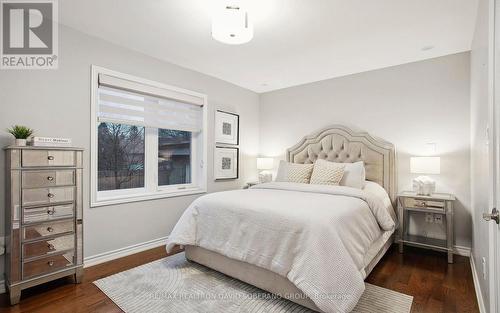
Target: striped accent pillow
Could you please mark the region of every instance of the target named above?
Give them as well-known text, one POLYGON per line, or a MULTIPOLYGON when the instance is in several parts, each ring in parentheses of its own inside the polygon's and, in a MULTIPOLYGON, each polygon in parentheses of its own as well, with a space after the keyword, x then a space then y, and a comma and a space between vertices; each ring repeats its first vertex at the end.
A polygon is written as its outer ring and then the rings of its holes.
POLYGON ((336 163, 327 161, 322 159, 318 159, 314 164, 312 175, 310 180, 310 184, 331 185, 339 185, 340 181, 341 181, 344 174, 345 166, 344 164, 336 163))

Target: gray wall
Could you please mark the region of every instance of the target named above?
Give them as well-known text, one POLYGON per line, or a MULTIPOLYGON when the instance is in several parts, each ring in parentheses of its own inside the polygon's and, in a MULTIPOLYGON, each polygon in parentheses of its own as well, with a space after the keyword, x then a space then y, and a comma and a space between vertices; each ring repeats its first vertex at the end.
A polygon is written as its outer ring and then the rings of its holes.
POLYGON ((490 185, 490 162, 488 145, 487 130, 491 115, 489 110, 491 105, 490 95, 492 91, 489 78, 489 73, 492 69, 492 57, 489 53, 490 43, 489 37, 492 31, 489 26, 490 20, 489 0, 480 0, 476 21, 476 25, 471 54, 471 109, 470 113, 471 125, 471 204, 473 216, 472 254, 479 280, 482 295, 487 308, 489 303, 489 280, 491 276, 487 272, 486 279, 483 279, 482 259, 484 258, 489 266, 489 242, 488 225, 482 219, 482 213, 487 211, 491 208, 489 196, 490 185))
MULTIPOLYGON (((209 192, 220 190, 239 188, 247 181, 256 179, 256 168, 255 159, 258 149, 259 106, 257 94, 220 80, 158 60, 83 34, 66 27, 61 27, 59 40, 60 48, 59 70, 18 71, 0 71, 0 93, 1 97, 0 130, 0 146, 8 145, 13 141, 3 130, 13 124, 24 124, 35 129, 37 135, 73 138, 74 145, 86 148, 84 156, 86 167, 84 174, 84 219, 85 241, 84 245, 86 257, 155 239, 168 235, 182 213, 196 196, 188 196, 93 208, 89 208, 89 178, 90 118, 90 68, 93 64, 141 77, 207 94, 210 108, 208 134, 208 188, 209 192), (220 108, 240 114, 240 179, 223 182, 213 182, 213 125, 215 108, 220 108)), ((0 166, 0 203, 4 203, 4 171, 0 166)), ((4 233, 4 225, 0 222, 0 235, 4 233)), ((0 156, 0 165, 4 162, 3 152, 0 156)), ((1 205, 0 216, 5 216, 1 205)))
MULTIPOLYGON (((395 144, 398 152, 398 170, 399 190, 410 189, 413 176, 409 172, 409 156, 427 153, 425 144, 431 142, 437 143, 437 155, 441 156, 441 175, 436 177, 438 191, 454 193, 458 197, 455 224, 457 245, 471 247, 470 172, 470 139, 469 52, 434 59, 322 81, 262 94, 260 98, 260 154, 283 158, 285 149, 293 145, 305 135, 325 126, 336 123, 355 126, 395 144)), ((430 229, 435 235, 439 235, 439 229, 430 229)))
MULTIPOLYGON (((425 153, 425 143, 437 142, 437 152, 442 158, 442 174, 437 177, 438 190, 455 193, 459 198, 455 225, 457 245, 469 247, 471 243, 470 166, 470 136, 469 53, 464 53, 308 84, 258 95, 252 92, 217 79, 158 60, 83 34, 62 26, 60 32, 60 61, 58 70, 26 71, 0 71, 0 129, 4 129, 15 123, 27 125, 36 129, 38 135, 72 137, 75 145, 86 148, 84 184, 85 222, 85 257, 91 256, 162 237, 168 235, 180 215, 196 196, 181 197, 94 208, 89 208, 90 80, 90 65, 94 64, 130 74, 208 94, 210 109, 209 140, 209 192, 237 188, 256 177, 255 158, 260 149, 262 155, 282 158, 286 148, 294 144, 304 135, 330 124, 338 123, 356 126, 394 143, 398 150, 399 190, 409 189, 413 175, 409 174, 409 156, 425 153), (213 148, 213 115, 216 107, 240 113, 240 162, 240 180, 214 183, 212 166, 213 148)), ((0 133, 0 146, 11 144, 11 138, 5 133, 0 133)), ((4 185, 0 180, 0 201, 4 201, 4 185)), ((3 167, 0 167, 0 176, 4 178, 3 167)), ((0 222, 0 235, 4 226, 0 222)), ((0 153, 0 165, 4 161, 0 153)))

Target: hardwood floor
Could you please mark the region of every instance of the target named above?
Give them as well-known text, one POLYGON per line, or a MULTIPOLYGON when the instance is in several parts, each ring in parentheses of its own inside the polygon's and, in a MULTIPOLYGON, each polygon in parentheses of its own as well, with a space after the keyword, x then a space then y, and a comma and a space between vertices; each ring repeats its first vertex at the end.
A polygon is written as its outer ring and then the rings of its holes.
MULTIPOLYGON (((411 312, 479 312, 468 258, 457 256, 454 264, 447 265, 445 254, 408 247, 403 255, 399 254, 394 245, 387 253, 368 278, 367 282, 415 296, 411 312)), ((77 285, 70 283, 66 279, 62 279, 23 291, 20 305, 9 306, 7 294, 0 295, 0 312, 45 312, 49 313, 58 312, 122 312, 119 308, 96 287, 91 283, 96 280, 140 265, 167 256, 164 246, 151 250, 85 269, 84 279, 82 283, 77 285)))
POLYGON ((368 277, 366 281, 373 284, 414 296, 412 312, 461 312, 468 313, 479 312, 472 275, 469 258, 461 256, 454 256, 454 264, 448 264, 446 254, 412 247, 405 247, 404 254, 399 253, 397 247, 393 246, 368 277))

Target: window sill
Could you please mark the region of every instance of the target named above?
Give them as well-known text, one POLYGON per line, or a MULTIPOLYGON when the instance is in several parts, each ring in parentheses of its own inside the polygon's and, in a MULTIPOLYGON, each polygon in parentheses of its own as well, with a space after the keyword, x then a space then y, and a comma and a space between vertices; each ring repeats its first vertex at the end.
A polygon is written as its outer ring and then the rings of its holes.
POLYGON ((128 203, 143 201, 175 197, 192 195, 206 193, 206 188, 192 188, 190 189, 186 189, 171 191, 160 191, 152 193, 143 193, 134 195, 126 196, 122 196, 101 198, 96 200, 92 200, 90 207, 97 207, 128 203))

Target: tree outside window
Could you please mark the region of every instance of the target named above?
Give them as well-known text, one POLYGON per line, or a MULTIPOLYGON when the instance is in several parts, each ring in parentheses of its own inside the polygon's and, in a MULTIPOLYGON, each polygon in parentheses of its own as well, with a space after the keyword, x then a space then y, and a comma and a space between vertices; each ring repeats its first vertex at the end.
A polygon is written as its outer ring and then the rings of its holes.
POLYGON ((100 123, 98 127, 98 191, 136 188, 140 188, 144 187, 145 139, 144 127, 112 123, 100 123))

